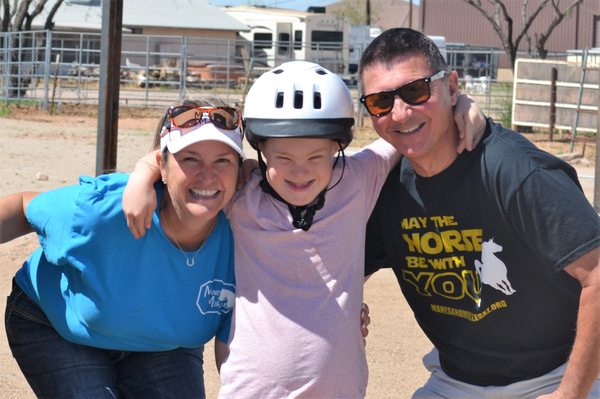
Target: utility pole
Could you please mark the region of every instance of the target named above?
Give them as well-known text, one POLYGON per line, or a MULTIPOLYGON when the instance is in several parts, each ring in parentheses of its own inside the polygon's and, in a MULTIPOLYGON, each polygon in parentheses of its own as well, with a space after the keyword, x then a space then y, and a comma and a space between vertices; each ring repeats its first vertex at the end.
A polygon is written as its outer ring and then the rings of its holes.
POLYGON ((412 29, 412 23, 413 5, 413 1, 411 0, 409 0, 409 28, 412 29))
POLYGON ((102 0, 102 24, 100 66, 98 122, 96 162, 96 175, 116 170, 118 131, 118 119, 120 79, 120 71, 122 28, 123 0, 102 0))

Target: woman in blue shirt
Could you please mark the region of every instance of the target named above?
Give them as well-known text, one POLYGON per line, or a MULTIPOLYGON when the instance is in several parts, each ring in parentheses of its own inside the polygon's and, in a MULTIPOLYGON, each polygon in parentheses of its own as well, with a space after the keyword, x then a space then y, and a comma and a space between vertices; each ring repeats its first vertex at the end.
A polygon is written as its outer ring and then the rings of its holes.
POLYGON ((37 397, 65 398, 166 397, 181 398, 204 397, 202 346, 216 335, 215 349, 218 365, 227 340, 235 290, 233 266, 233 240, 228 222, 222 211, 235 192, 243 153, 241 119, 238 110, 222 104, 218 106, 189 102, 170 108, 160 126, 160 165, 162 181, 155 185, 158 205, 148 223, 154 227, 143 237, 135 240, 129 232, 120 203, 129 176, 120 173, 81 178, 79 184, 43 193, 19 193, 0 199, 0 243, 34 231, 41 244, 16 274, 6 310, 6 330, 12 353, 37 397))

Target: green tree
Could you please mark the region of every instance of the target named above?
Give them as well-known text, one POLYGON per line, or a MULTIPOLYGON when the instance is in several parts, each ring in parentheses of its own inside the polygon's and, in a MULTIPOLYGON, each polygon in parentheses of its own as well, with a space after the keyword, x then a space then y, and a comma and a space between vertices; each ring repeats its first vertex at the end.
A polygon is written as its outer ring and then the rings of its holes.
POLYGON ((535 46, 541 59, 544 59, 547 55, 546 43, 553 31, 566 16, 570 15, 572 9, 583 2, 583 0, 568 0, 564 1, 558 0, 538 0, 537 4, 529 13, 529 0, 522 0, 521 11, 521 17, 522 25, 520 31, 515 32, 514 17, 508 14, 506 4, 511 0, 462 0, 475 8, 489 21, 497 35, 501 39, 502 45, 506 53, 510 57, 512 69, 514 69, 518 49, 520 44, 523 39, 530 41, 530 29, 533 23, 543 9, 547 7, 551 7, 553 11, 554 17, 550 24, 541 31, 534 33, 535 41, 535 46))

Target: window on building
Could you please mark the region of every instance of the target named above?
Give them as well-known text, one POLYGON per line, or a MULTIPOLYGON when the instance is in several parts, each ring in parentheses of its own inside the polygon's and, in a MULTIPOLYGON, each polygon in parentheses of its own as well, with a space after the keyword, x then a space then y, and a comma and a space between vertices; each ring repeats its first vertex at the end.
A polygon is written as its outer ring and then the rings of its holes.
POLYGON ((290 34, 288 33, 282 32, 284 33, 279 33, 278 38, 278 54, 280 55, 284 55, 288 54, 289 50, 290 40, 290 34))
POLYGON ((294 32, 294 49, 297 50, 301 50, 302 48, 303 37, 302 32, 301 30, 297 30, 295 31, 294 32))
POLYGON ((343 45, 343 32, 339 31, 320 31, 316 30, 311 32, 311 49, 341 49, 343 45))
POLYGON ((255 50, 262 49, 271 49, 273 45, 272 43, 273 41, 273 37, 272 33, 254 33, 253 41, 255 50))

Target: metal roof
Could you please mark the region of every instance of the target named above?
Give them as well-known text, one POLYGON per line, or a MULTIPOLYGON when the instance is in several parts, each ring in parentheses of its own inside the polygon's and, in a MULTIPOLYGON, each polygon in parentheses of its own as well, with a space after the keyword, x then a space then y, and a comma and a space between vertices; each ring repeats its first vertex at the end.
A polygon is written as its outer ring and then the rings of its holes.
POLYGON ((273 7, 260 6, 242 5, 236 6, 225 6, 220 8, 226 12, 240 12, 255 13, 261 15, 275 15, 277 16, 282 15, 298 17, 305 17, 314 13, 306 11, 303 11, 288 9, 273 7))
MULTIPOLYGON (((217 7, 210 5, 207 0, 123 0, 123 28, 130 28, 154 27, 184 29, 199 29, 237 31, 248 31, 249 27, 230 16, 217 7)), ((66 0, 60 7, 54 19, 55 29, 67 28, 72 29, 101 30, 102 16, 102 6, 100 0, 66 0)), ((34 21, 38 24, 43 24, 50 7, 46 7, 44 14, 34 21)))

